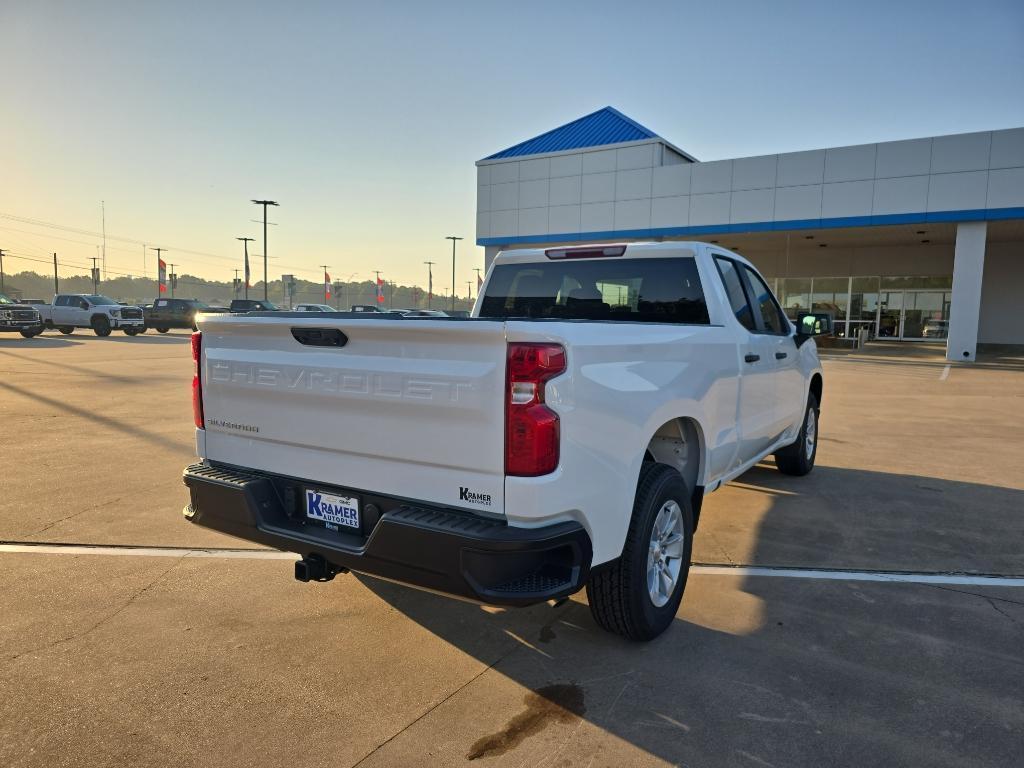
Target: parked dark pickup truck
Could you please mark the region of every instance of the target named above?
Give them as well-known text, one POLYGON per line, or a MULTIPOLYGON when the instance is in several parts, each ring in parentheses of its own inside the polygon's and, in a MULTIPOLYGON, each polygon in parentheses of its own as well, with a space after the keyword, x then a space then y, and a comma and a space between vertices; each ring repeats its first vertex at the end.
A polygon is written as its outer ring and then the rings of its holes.
POLYGON ((19 303, 11 299, 4 294, 0 294, 0 332, 20 332, 23 337, 31 338, 42 333, 44 329, 40 314, 36 308, 29 305, 19 303))
POLYGON ((145 323, 147 328, 153 328, 162 334, 173 328, 197 330, 195 316, 200 313, 226 313, 228 308, 220 307, 212 307, 197 299, 171 299, 161 298, 155 300, 151 308, 145 309, 145 323))

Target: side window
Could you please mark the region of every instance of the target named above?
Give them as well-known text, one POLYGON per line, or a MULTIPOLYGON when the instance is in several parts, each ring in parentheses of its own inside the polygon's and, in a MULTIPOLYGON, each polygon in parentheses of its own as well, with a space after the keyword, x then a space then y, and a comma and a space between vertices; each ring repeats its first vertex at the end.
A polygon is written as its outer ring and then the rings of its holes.
POLYGON ((767 285, 757 272, 744 265, 744 269, 748 278, 753 291, 756 308, 762 319, 765 330, 770 333, 781 334, 787 332, 789 326, 783 321, 781 310, 767 285))
POLYGON ((157 308, 162 308, 167 306, 167 300, 161 299, 156 301, 154 306, 157 308))
POLYGON ((742 326, 751 331, 756 331, 756 326, 751 308, 744 291, 740 275, 735 264, 732 260, 715 256, 715 261, 726 291, 733 313, 742 326))
POLYGON ((57 296, 54 302, 54 306, 67 306, 67 296, 57 296))

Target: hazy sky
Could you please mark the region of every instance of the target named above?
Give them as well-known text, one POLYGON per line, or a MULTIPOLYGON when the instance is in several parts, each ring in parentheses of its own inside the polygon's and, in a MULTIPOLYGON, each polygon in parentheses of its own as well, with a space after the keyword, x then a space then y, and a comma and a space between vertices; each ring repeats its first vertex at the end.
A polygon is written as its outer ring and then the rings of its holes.
MULTIPOLYGON (((10 214, 98 232, 101 199, 106 200, 107 232, 168 247, 181 272, 228 280, 241 261, 241 234, 261 238, 253 196, 277 199, 270 236, 271 275, 292 272, 313 280, 326 262, 335 277, 369 278, 375 268, 397 282, 425 284, 425 259, 449 264, 448 234, 461 234, 459 280, 462 286, 483 256, 474 244, 475 160, 603 106, 612 105, 702 160, 1024 125, 1024 2, 1003 2, 589 2, 237 2, 64 2, 0 0, 0 248, 42 256, 56 250, 65 260, 84 263, 95 254, 94 238, 10 220, 10 214), (181 253, 181 248, 220 255, 214 258, 181 253)), ((142 267, 142 247, 109 241, 108 267, 138 273, 142 267)), ((31 263, 10 259, 4 270, 19 271, 31 263)))

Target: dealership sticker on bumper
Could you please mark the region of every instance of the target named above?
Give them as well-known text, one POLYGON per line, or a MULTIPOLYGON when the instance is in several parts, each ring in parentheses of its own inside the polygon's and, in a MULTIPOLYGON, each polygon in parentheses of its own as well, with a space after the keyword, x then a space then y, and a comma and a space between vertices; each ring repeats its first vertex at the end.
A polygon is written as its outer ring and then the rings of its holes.
POLYGON ((311 519, 321 521, 330 528, 341 526, 358 529, 360 525, 358 500, 353 497, 340 496, 307 489, 305 493, 306 503, 306 516, 311 519))

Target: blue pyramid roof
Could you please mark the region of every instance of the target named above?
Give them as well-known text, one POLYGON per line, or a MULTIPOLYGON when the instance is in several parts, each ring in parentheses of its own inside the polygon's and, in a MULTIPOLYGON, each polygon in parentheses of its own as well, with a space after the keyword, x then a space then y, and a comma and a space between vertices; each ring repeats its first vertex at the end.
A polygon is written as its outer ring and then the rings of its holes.
POLYGON ((613 108, 608 106, 557 128, 484 158, 489 160, 562 151, 648 139, 661 138, 656 134, 613 108))

